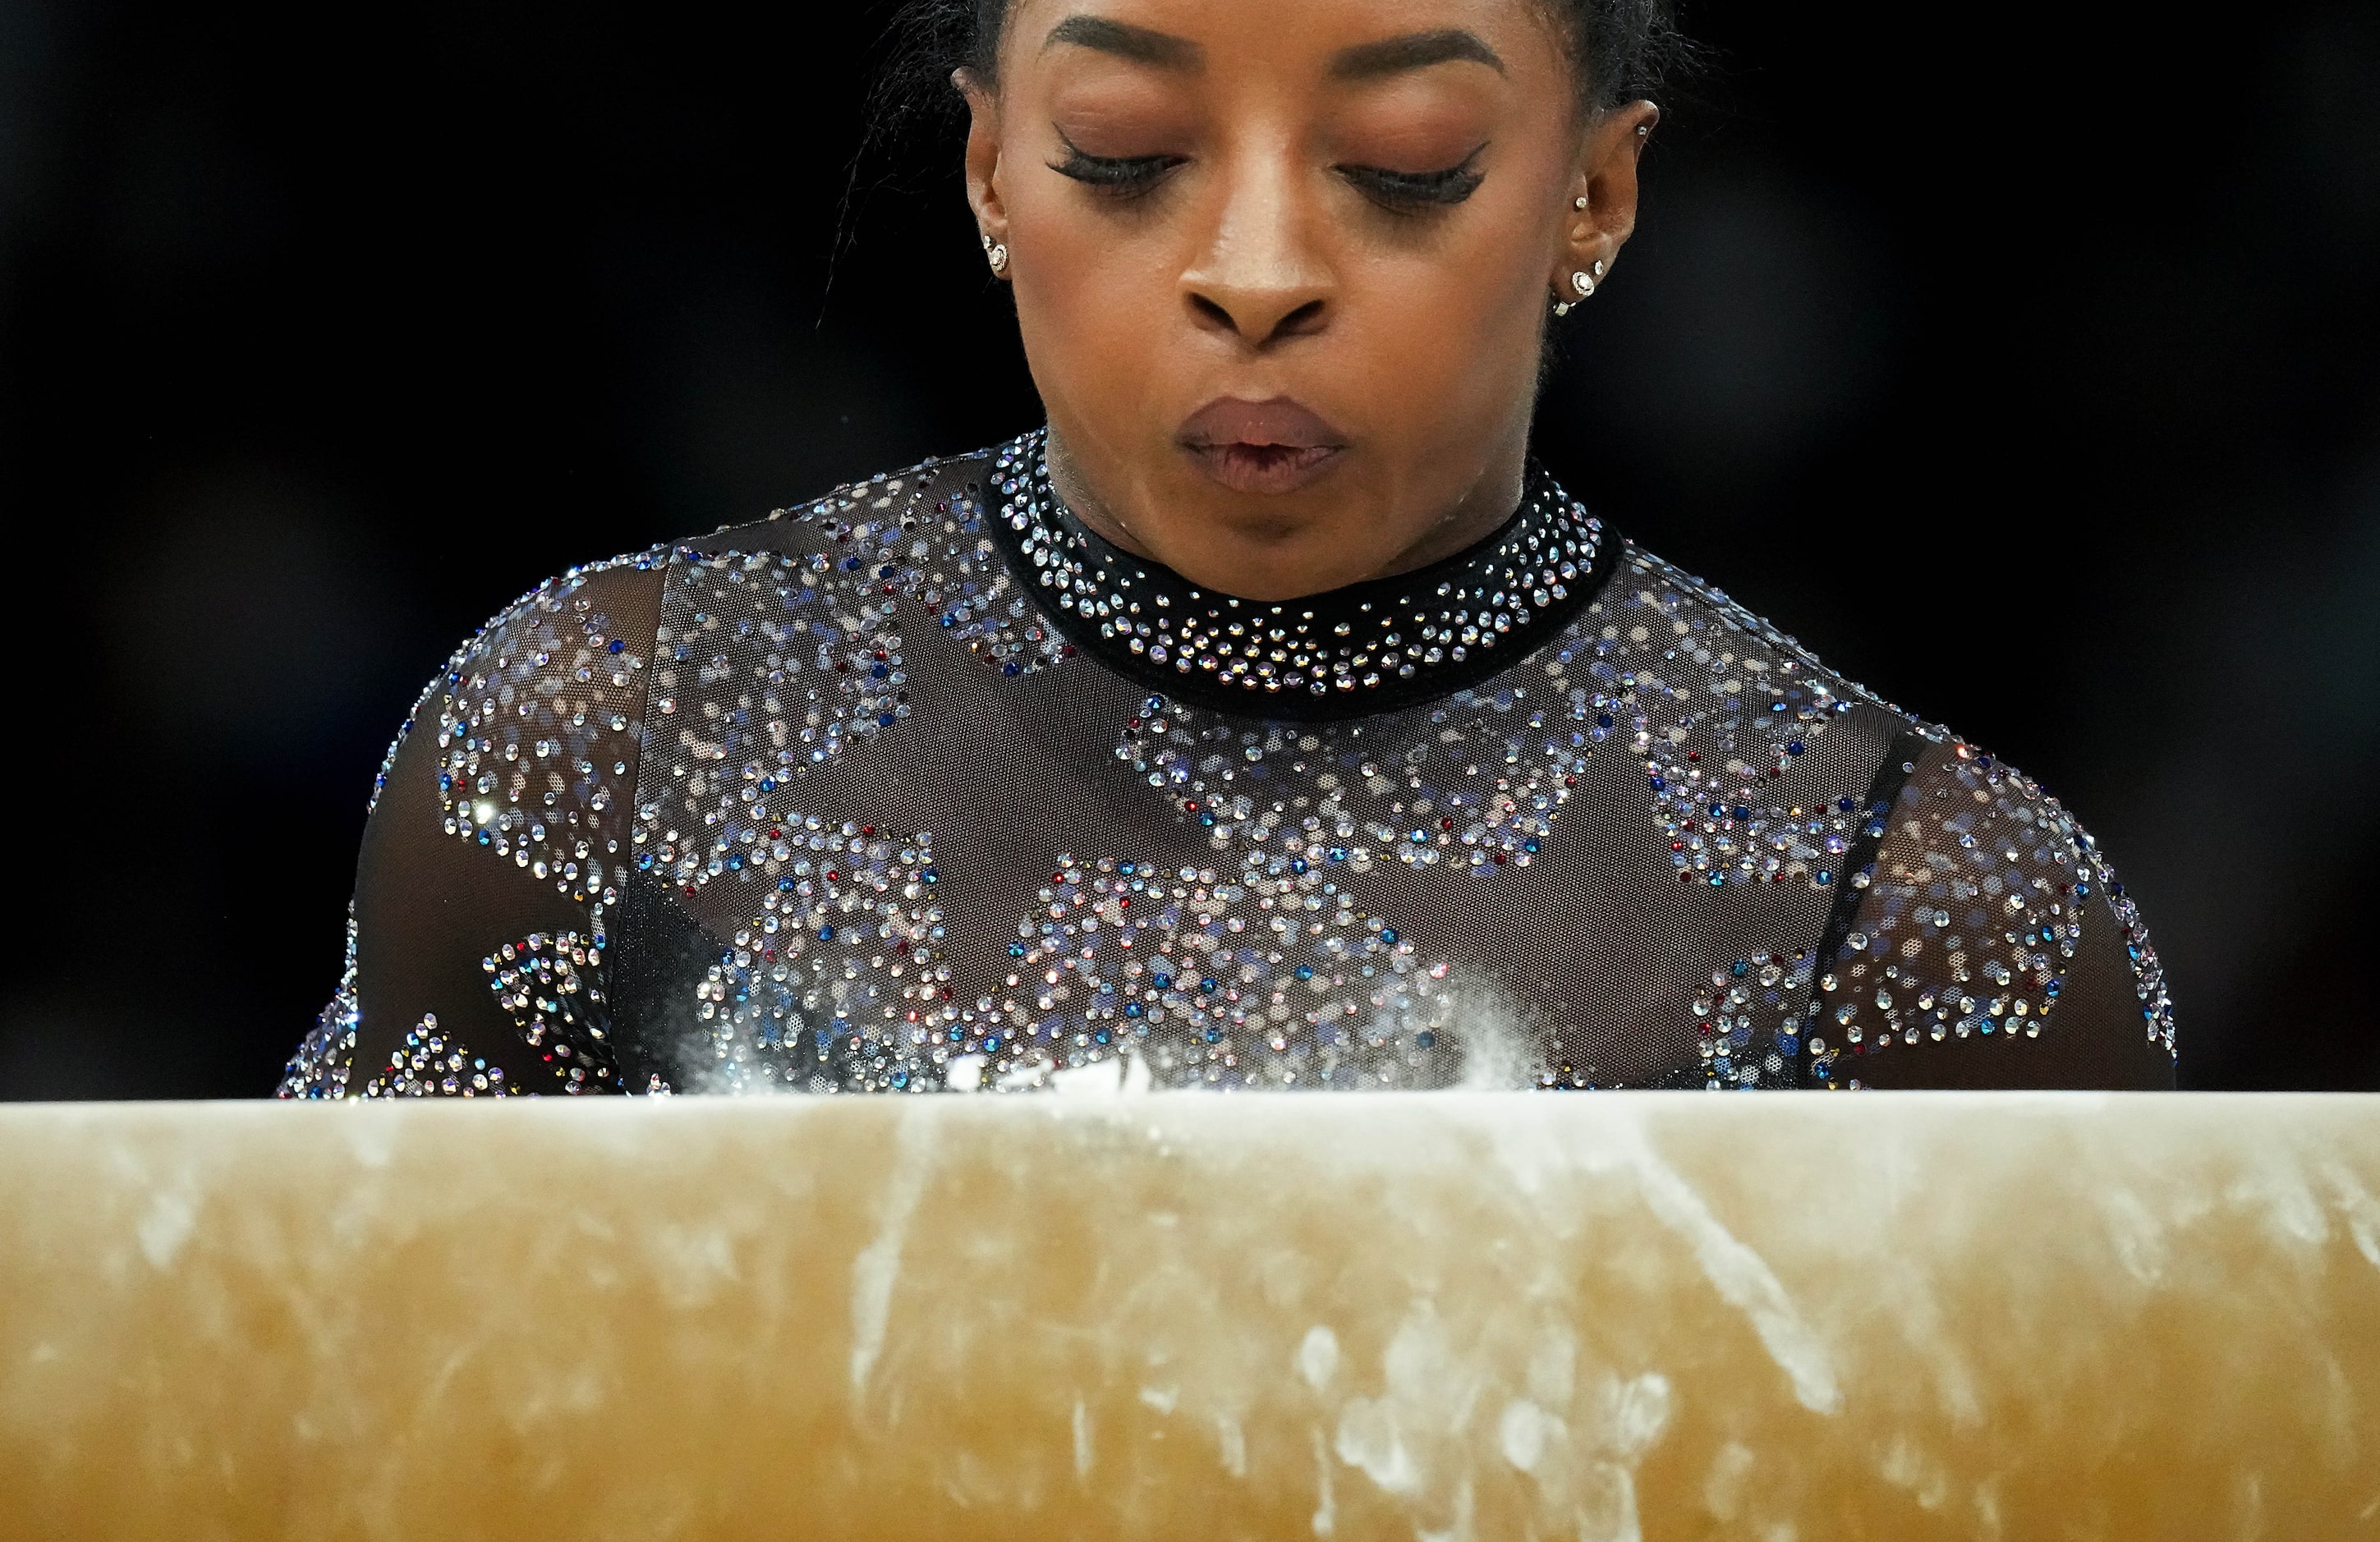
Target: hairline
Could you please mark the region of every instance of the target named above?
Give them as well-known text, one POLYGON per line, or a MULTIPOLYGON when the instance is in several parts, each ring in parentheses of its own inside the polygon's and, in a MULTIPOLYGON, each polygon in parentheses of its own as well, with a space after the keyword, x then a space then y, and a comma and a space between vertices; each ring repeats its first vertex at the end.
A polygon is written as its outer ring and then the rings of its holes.
MULTIPOLYGON (((1591 122, 1618 103, 1604 102, 1605 88, 1597 61, 1585 56, 1585 46, 1560 0, 1522 0, 1554 34, 1564 67, 1572 73, 1577 121, 1591 122)), ((997 95, 1000 82, 999 56, 1017 10, 1032 0, 998 0, 998 25, 987 38, 978 27, 973 58, 961 67, 984 88, 997 95)), ((1044 39, 1043 51, 1053 42, 1079 42, 1056 36, 1078 20, 1099 24, 1102 32, 1110 28, 1171 42, 1187 42, 1149 30, 1079 13, 1062 19, 1044 39)), ((1465 31, 1462 29, 1446 29, 1439 31, 1465 31)), ((1502 73, 1500 58, 1494 65, 1502 73)))

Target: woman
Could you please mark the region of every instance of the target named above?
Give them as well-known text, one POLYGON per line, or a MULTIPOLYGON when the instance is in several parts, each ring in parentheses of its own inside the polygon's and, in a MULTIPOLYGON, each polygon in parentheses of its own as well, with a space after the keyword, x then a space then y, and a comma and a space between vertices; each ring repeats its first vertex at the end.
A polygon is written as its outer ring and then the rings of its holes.
POLYGON ((1526 455, 1547 329, 1611 280, 1635 215, 1637 161, 1658 113, 1636 91, 1665 36, 1661 0, 986 0, 962 13, 967 184, 990 272, 1009 283, 1049 426, 1002 447, 881 476, 765 519, 566 574, 501 614, 434 680, 386 762, 360 860, 347 977, 284 1083, 287 1095, 1021 1088, 1062 1083, 1253 1087, 1481 1087, 2171 1086, 2171 1012, 2141 922, 2089 837, 2029 779, 1832 674, 1775 628, 1603 527, 1526 455))

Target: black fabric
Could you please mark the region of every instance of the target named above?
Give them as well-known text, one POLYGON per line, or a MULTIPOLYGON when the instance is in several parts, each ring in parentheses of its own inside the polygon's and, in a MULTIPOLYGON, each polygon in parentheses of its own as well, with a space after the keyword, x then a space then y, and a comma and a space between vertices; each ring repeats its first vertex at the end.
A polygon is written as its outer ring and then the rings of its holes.
MULTIPOLYGON (((1050 582, 1051 562, 1102 557, 1052 499, 1027 440, 868 481, 770 519, 564 577, 504 613, 456 656, 394 753, 360 866, 350 973, 283 1084, 288 1095, 1031 1089, 1070 1079, 1220 1087, 1983 1085, 2170 1087, 2172 1021, 2154 949, 2095 844, 2035 783, 1844 681, 1721 594, 1597 528, 1540 472, 1512 525, 1422 578, 1485 594, 1439 643, 1504 618, 1495 642, 1379 682, 1310 691, 1318 648, 1246 656, 1277 671, 1265 710, 1232 710, 1251 689, 1148 660, 1153 596, 1195 594, 1178 577, 1136 563, 1132 589, 1050 582), (1541 604, 1509 552, 1550 519, 1595 545, 1541 604)), ((1296 603, 1322 638, 1380 595, 1366 587, 1296 603)))

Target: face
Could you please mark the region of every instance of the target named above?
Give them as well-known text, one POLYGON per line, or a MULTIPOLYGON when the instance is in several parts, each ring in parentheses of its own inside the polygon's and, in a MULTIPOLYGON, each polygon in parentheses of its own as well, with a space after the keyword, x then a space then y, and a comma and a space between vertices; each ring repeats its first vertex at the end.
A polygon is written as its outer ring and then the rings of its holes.
POLYGON ((1578 272, 1605 273, 1633 224, 1635 156, 1654 115, 1649 103, 1588 118, 1580 114, 1565 42, 1536 0, 1012 0, 995 85, 961 75, 974 114, 967 164, 970 197, 986 237, 1004 247, 1027 359, 1050 420, 1052 472, 1071 507, 1112 541, 1226 594, 1279 601, 1424 565, 1491 531, 1517 505, 1546 313, 1578 272))

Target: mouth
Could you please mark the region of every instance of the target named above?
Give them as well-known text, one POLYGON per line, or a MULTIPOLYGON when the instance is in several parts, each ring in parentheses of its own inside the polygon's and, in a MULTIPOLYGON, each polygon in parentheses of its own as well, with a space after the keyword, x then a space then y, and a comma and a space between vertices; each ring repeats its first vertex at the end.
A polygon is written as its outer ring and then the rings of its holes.
POLYGON ((1305 486, 1325 473, 1346 451, 1345 436, 1326 420, 1292 398, 1277 397, 1259 403, 1227 396, 1209 403, 1184 421, 1177 434, 1177 444, 1204 475, 1226 489, 1242 493, 1281 494, 1305 486))

